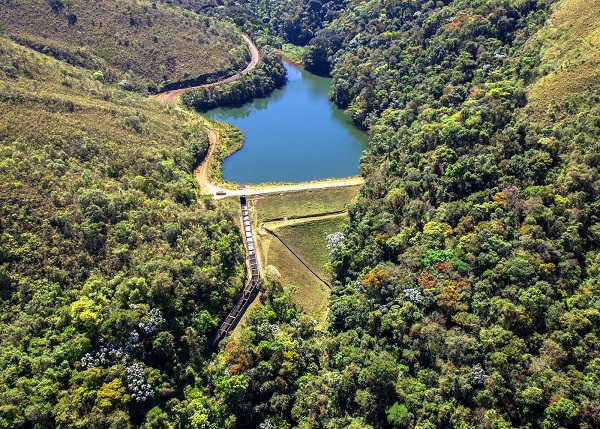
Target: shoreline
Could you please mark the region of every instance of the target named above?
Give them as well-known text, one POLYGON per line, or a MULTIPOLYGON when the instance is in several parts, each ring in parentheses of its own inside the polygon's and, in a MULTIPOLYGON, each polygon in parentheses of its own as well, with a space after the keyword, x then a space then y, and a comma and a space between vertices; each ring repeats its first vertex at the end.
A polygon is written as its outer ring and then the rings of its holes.
MULTIPOLYGON (((292 192, 308 190, 361 185, 365 180, 358 175, 342 178, 329 178, 298 182, 266 182, 248 185, 225 181, 213 182, 215 175, 210 169, 214 166, 216 146, 221 138, 217 127, 208 126, 210 121, 218 122, 205 117, 200 114, 205 121, 206 130, 209 140, 209 147, 205 157, 192 172, 192 176, 198 184, 202 194, 212 195, 214 199, 220 199, 232 196, 247 195, 258 195, 270 193, 292 192), (217 195, 217 193, 225 191, 225 195, 217 195)), ((252 55, 252 59, 246 68, 242 71, 218 82, 174 90, 161 93, 154 97, 158 100, 165 103, 173 103, 181 93, 187 90, 207 86, 212 86, 236 80, 243 74, 254 69, 260 58, 260 54, 255 44, 246 34, 242 33, 242 37, 248 44, 252 55)), ((274 52, 284 61, 296 67, 303 67, 302 63, 291 58, 283 51, 275 48, 274 52)), ((226 154, 218 168, 219 172, 217 176, 222 177, 220 171, 225 158, 232 155, 243 147, 244 139, 243 132, 235 127, 242 135, 242 143, 230 153, 226 154)), ((226 122, 222 124, 233 125, 226 122)))
POLYGON ((160 93, 154 96, 158 100, 167 103, 174 103, 181 93, 191 89, 216 86, 225 83, 232 82, 238 80, 240 76, 253 70, 260 60, 260 52, 252 39, 244 33, 242 33, 242 38, 248 45, 251 55, 251 59, 247 66, 240 72, 216 82, 176 89, 160 93))
POLYGON ((304 68, 304 64, 301 60, 299 61, 296 60, 292 58, 283 51, 280 49, 273 49, 273 52, 282 59, 282 61, 286 62, 295 66, 304 68))

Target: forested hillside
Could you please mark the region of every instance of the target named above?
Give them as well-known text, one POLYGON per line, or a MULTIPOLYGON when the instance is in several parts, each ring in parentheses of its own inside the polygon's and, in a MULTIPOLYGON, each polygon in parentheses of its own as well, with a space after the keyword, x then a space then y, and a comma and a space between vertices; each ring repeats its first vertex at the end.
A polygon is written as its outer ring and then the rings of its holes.
POLYGON ((165 427, 167 419, 181 428, 193 426, 197 390, 210 359, 209 337, 239 292, 245 276, 241 238, 236 219, 237 208, 198 197, 197 186, 191 176, 192 166, 207 153, 208 141, 203 122, 199 117, 102 83, 91 73, 59 62, 0 38, 0 137, 0 403, 0 428, 90 428, 165 427))
POLYGON ((245 0, 241 1, 225 1, 227 7, 214 10, 211 12, 230 18, 239 26, 249 31, 255 31, 263 37, 267 35, 279 37, 289 43, 302 46, 307 45, 319 31, 337 18, 349 2, 341 0, 320 1, 316 0, 281 0, 277 1, 261 0, 245 0))
MULTIPOLYGON (((600 428, 600 106, 600 5, 597 0, 297 1, 230 1, 222 9, 213 1, 182 1, 183 11, 169 3, 1 0, 0 32, 21 43, 0 39, 0 427, 13 428, 370 428, 600 428), (248 316, 246 325, 214 352, 208 346, 209 336, 241 288, 245 275, 236 204, 200 198, 190 172, 209 148, 204 121, 194 113, 158 104, 113 83, 143 91, 164 81, 244 68, 248 57, 229 19, 262 42, 306 44, 305 63, 310 70, 334 77, 330 97, 370 132, 371 146, 360 163, 366 182, 357 203, 350 206, 350 224, 329 240, 333 286, 326 332, 297 309, 290 297, 298 290, 282 283, 276 270, 266 268, 261 301, 248 316)), ((229 86, 186 96, 189 104, 201 109, 263 91, 263 83, 281 81, 279 61, 267 56, 256 72, 229 86)))
POLYGON ((280 88, 285 84, 286 78, 286 71, 282 63, 281 59, 270 52, 263 52, 256 68, 242 75, 238 80, 213 86, 207 86, 188 91, 182 94, 182 103, 186 106, 197 110, 201 112, 206 111, 219 106, 235 106, 240 105, 254 98, 264 97, 271 93, 275 88, 280 88))
POLYGON ((228 412, 236 416, 238 427, 365 428, 468 428, 591 428, 600 427, 600 346, 599 221, 600 43, 598 1, 504 1, 398 2, 374 0, 348 3, 337 19, 315 32, 306 54, 307 67, 334 76, 330 97, 371 133, 371 148, 360 163, 366 182, 341 244, 332 248, 331 268, 335 278, 327 333, 316 334, 298 316, 275 277, 264 307, 256 312, 243 334, 228 343, 211 378, 240 377, 245 382, 228 412))
POLYGON ((101 72, 105 80, 115 83, 120 81, 124 87, 141 91, 148 89, 155 90, 163 83, 200 78, 201 83, 230 75, 243 69, 250 59, 250 54, 236 27, 227 21, 214 19, 161 3, 139 2, 135 0, 99 1, 77 0, 53 0, 45 1, 23 0, 0 0, 0 33, 22 44, 66 62, 101 72))

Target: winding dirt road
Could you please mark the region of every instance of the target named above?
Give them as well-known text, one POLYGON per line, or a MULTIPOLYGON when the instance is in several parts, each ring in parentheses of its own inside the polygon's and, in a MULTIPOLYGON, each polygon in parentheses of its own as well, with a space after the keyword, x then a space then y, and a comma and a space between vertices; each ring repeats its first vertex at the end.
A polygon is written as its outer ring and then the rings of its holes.
POLYGON ((209 180, 208 170, 209 162, 212 156, 218 137, 214 130, 207 128, 207 132, 210 146, 207 154, 203 161, 194 171, 194 177, 199 184, 203 194, 212 194, 215 199, 220 199, 239 195, 253 196, 265 194, 276 193, 299 191, 314 189, 324 189, 329 188, 360 185, 364 183, 364 179, 357 177, 343 179, 322 181, 296 184, 253 187, 246 186, 245 189, 237 190, 225 190, 225 195, 217 195, 217 192, 223 189, 209 180))
MULTIPOLYGON (((212 194, 215 199, 220 199, 235 196, 245 195, 249 196, 273 193, 289 192, 313 189, 324 189, 329 188, 360 185, 365 180, 359 177, 344 179, 286 185, 278 185, 254 188, 249 186, 242 190, 226 190, 224 195, 217 195, 217 193, 223 189, 209 180, 208 171, 209 162, 212 156, 218 137, 214 130, 207 128, 207 131, 210 145, 206 157, 202 162, 194 171, 194 177, 200 185, 201 192, 205 194, 212 194)), ((197 86, 183 88, 162 93, 156 96, 158 100, 167 103, 174 103, 177 97, 184 91, 195 88, 215 86, 224 83, 235 81, 243 74, 253 70, 256 66, 260 58, 259 50, 251 39, 245 34, 241 35, 248 44, 252 57, 246 68, 241 72, 227 78, 214 83, 197 86)))
POLYGON ((209 140, 209 148, 207 154, 201 164, 195 169, 193 173, 194 177, 199 184, 203 194, 211 194, 216 196, 216 192, 220 190, 218 186, 209 181, 208 176, 208 168, 209 162, 212 156, 217 140, 217 136, 214 130, 207 128, 207 132, 209 140))
POLYGON ((260 54, 258 49, 254 42, 246 34, 242 34, 242 36, 248 45, 251 55, 251 60, 248 64, 245 69, 238 73, 229 77, 213 83, 183 88, 169 91, 161 93, 156 96, 159 101, 173 103, 180 94, 190 89, 214 86, 238 80, 242 74, 249 72, 255 68, 260 58, 260 54))

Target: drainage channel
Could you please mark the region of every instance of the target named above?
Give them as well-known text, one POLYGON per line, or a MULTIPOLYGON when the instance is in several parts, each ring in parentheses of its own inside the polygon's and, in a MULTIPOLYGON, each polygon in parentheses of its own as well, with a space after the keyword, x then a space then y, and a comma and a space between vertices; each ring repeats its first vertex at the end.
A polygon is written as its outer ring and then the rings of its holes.
POLYGON ((259 282, 260 276, 254 238, 252 232, 247 204, 246 196, 241 194, 240 199, 244 237, 250 269, 250 279, 243 289, 242 293, 229 313, 219 326, 212 343, 214 347, 230 332, 235 328, 245 313, 250 304, 258 294, 259 290, 259 282))

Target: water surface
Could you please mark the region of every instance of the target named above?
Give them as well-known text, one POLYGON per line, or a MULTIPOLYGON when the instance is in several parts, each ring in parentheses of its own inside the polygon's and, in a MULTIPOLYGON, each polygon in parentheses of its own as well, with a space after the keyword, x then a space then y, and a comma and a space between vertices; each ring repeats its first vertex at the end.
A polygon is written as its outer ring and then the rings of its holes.
POLYGON ((220 108, 209 111, 206 116, 233 124, 244 133, 245 139, 242 149, 225 159, 222 168, 223 178, 228 181, 253 184, 265 182, 294 182, 347 177, 358 174, 359 158, 367 147, 367 134, 352 124, 351 119, 327 99, 331 79, 313 75, 292 64, 285 63, 288 81, 284 88, 274 91, 270 97, 259 99, 238 108, 220 108))

